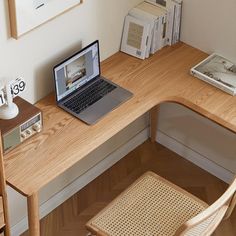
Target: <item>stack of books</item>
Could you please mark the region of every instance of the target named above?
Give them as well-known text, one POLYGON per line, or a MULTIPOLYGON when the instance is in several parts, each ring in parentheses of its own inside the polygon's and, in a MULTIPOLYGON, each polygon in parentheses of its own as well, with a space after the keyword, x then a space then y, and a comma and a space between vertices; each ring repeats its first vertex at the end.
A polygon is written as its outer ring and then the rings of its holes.
POLYGON ((148 58, 150 55, 155 53, 162 48, 167 45, 172 45, 178 42, 180 38, 181 13, 182 11, 182 0, 146 0, 134 8, 130 10, 128 15, 126 16, 125 20, 123 33, 121 47, 121 51, 142 59, 148 58))

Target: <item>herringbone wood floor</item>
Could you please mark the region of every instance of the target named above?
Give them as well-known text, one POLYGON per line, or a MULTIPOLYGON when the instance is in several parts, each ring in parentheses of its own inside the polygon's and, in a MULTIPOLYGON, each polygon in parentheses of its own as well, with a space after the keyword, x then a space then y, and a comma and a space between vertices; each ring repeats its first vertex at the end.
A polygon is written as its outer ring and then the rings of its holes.
MULTIPOLYGON (((147 141, 137 148, 116 164, 64 203, 43 219, 41 221, 41 236, 81 236, 86 235, 86 231, 84 227, 85 223, 93 216, 104 207, 115 197, 142 174, 148 170, 151 170, 180 186, 207 202, 212 204, 225 190, 227 185, 215 177, 206 172, 169 150, 158 144, 147 141)), ((214 236, 236 236, 236 209, 230 219, 222 223, 214 234, 214 236)), ((28 236, 27 232, 21 236, 28 236)))

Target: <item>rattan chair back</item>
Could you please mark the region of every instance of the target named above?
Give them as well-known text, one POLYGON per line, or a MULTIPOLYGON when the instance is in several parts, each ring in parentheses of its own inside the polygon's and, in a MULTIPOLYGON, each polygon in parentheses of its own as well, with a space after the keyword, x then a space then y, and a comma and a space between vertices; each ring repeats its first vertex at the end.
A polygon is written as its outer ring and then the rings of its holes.
POLYGON ((215 202, 206 209, 182 225, 176 233, 175 236, 210 236, 214 231, 223 219, 225 219, 229 218, 236 204, 236 178, 235 178, 231 185, 228 188, 224 194, 215 202))

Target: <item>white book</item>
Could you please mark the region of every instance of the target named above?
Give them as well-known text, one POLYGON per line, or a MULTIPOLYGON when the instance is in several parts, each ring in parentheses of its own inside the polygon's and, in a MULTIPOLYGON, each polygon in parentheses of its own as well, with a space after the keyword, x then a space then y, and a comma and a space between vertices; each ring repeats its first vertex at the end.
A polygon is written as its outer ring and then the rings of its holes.
POLYGON ((234 63, 220 55, 214 53, 198 64, 191 69, 190 72, 192 75, 228 93, 232 95, 236 95, 236 63, 234 63))
POLYGON ((154 41, 153 39, 153 43, 151 47, 151 52, 153 53, 165 46, 166 38, 165 40, 166 32, 165 33, 166 25, 166 11, 158 7, 146 2, 144 2, 135 7, 146 12, 156 17, 157 21, 156 22, 156 26, 154 29, 154 37, 156 40, 154 41), (156 28, 156 32, 155 30, 156 28))
POLYGON ((176 43, 180 41, 180 31, 181 23, 182 7, 182 3, 178 3, 176 0, 175 7, 176 9, 175 14, 174 23, 173 36, 173 40, 175 44, 176 43))
POLYGON ((148 58, 150 54, 151 50, 152 43, 154 34, 154 29, 156 22, 156 17, 149 13, 137 8, 134 8, 129 11, 129 15, 138 19, 148 22, 150 24, 148 38, 146 53, 146 58, 148 58))
POLYGON ((162 24, 161 40, 160 39, 161 45, 160 49, 167 45, 167 34, 166 36, 167 30, 167 13, 166 11, 164 15, 163 15, 161 20, 162 20, 161 24, 162 24))
POLYGON ((145 59, 146 55, 147 46, 149 30, 151 25, 147 22, 128 15, 127 17, 126 15, 121 45, 121 51, 141 59, 145 59))
POLYGON ((158 35, 160 34, 159 30, 160 32, 159 27, 159 23, 160 19, 158 18, 155 23, 154 27, 153 40, 152 38, 151 49, 151 54, 153 54, 157 52, 159 47, 158 42, 159 38, 158 40, 158 35))
POLYGON ((176 6, 175 4, 171 4, 171 5, 168 10, 167 13, 167 21, 166 38, 166 44, 171 46, 173 43, 174 27, 174 23, 176 11, 176 6))
POLYGON ((166 37, 166 45, 171 45, 179 41, 180 37, 181 14, 182 10, 182 0, 145 0, 145 1, 157 6, 167 11, 167 18, 166 37))
POLYGON ((165 33, 164 31, 164 39, 160 48, 167 45, 171 45, 173 32, 171 31, 173 30, 174 16, 175 4, 172 4, 172 0, 167 1, 165 0, 146 0, 144 1, 155 6, 162 9, 165 13, 164 26, 165 33))
POLYGON ((163 7, 166 8, 168 3, 168 1, 166 0, 146 0, 144 1, 150 3, 159 7, 163 7))
POLYGON ((165 10, 168 10, 172 4, 182 4, 183 0, 145 0, 145 2, 147 2, 159 7, 165 10))

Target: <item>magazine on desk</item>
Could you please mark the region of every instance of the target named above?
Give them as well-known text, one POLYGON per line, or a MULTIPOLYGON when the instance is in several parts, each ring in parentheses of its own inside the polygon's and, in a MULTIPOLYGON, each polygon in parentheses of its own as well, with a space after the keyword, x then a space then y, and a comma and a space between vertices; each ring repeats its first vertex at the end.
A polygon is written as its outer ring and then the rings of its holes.
POLYGON ((234 63, 220 55, 214 53, 194 67, 190 70, 190 73, 194 76, 220 89, 234 96, 236 93, 236 63, 234 63))

